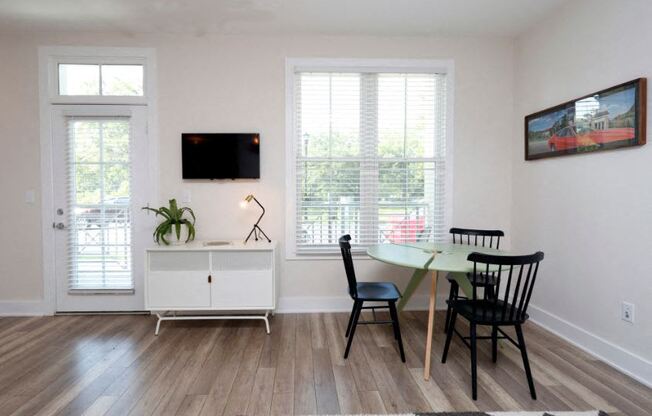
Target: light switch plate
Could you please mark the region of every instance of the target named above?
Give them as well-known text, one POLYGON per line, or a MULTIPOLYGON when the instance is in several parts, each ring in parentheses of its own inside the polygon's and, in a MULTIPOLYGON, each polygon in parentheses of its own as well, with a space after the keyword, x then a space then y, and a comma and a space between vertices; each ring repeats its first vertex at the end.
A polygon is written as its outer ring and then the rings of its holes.
POLYGON ((184 189, 182 192, 182 203, 186 204, 191 203, 192 196, 191 195, 191 191, 188 189, 184 189))

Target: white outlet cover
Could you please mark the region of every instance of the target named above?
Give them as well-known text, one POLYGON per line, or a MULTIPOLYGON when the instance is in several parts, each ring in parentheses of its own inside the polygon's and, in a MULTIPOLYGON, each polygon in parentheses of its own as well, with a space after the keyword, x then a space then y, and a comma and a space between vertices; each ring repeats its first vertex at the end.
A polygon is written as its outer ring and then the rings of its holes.
POLYGON ((628 302, 623 302, 621 308, 621 318, 622 320, 627 322, 634 323, 635 306, 632 304, 628 302))
POLYGON ((35 204, 35 191, 33 190, 27 190, 25 193, 25 201, 26 203, 31 205, 35 204))
POLYGON ((182 192, 182 202, 188 204, 186 203, 191 203, 191 191, 188 189, 184 189, 182 192))

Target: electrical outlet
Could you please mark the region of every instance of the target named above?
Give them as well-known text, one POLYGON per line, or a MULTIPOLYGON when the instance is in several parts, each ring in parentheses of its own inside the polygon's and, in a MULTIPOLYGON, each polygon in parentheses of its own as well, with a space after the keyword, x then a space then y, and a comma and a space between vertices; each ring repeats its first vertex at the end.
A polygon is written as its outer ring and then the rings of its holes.
POLYGON ((634 318, 635 308, 634 304, 627 302, 622 302, 621 313, 621 318, 622 320, 630 323, 634 323, 634 318))
POLYGON ((36 196, 35 195, 35 191, 30 189, 25 192, 25 202, 30 205, 34 205, 36 196))

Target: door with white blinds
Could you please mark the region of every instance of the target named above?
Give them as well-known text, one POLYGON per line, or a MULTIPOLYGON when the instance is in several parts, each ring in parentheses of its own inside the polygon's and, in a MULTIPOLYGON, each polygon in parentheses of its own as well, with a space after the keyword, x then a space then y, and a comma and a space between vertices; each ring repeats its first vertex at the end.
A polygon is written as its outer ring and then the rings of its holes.
POLYGON ((146 204, 147 162, 145 119, 146 108, 137 106, 57 106, 53 111, 54 132, 53 153, 55 203, 56 279, 56 311, 121 311, 142 310, 143 306, 143 249, 147 237, 140 207, 146 204))
POLYGON ((447 87, 447 75, 436 73, 365 72, 322 72, 298 71, 294 73, 293 98, 293 154, 294 234, 296 255, 337 252, 338 237, 350 233, 358 251, 376 243, 404 243, 442 240, 446 234, 445 216, 447 87))

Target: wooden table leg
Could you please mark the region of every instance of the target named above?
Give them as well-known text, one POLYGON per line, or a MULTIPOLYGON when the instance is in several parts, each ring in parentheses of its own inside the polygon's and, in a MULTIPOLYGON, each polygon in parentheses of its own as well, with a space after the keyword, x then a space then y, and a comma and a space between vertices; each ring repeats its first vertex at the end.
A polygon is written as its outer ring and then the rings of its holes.
POLYGON ((426 346, 424 365, 424 379, 428 381, 430 376, 431 356, 432 338, 433 334, 434 318, 436 303, 436 297, 438 277, 438 271, 434 271, 432 274, 432 279, 430 293, 428 322, 426 346))

